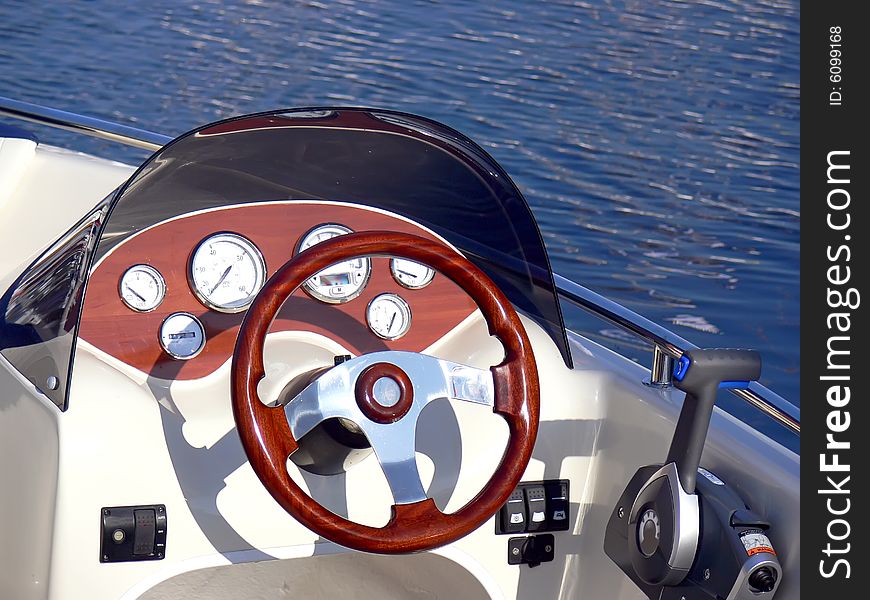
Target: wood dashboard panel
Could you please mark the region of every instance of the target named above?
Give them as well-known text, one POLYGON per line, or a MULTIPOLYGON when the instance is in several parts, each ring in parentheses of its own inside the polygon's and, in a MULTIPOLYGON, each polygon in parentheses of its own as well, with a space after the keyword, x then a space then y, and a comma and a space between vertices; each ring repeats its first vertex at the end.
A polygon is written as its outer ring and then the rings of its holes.
MULTIPOLYGON (((356 231, 385 230, 409 233, 440 241, 426 229, 394 216, 355 206, 322 203, 280 202, 235 206, 181 217, 152 227, 123 242, 102 260, 90 275, 79 330, 80 337, 110 355, 156 378, 183 380, 197 379, 213 372, 231 357, 244 312, 227 315, 207 308, 195 296, 187 280, 190 257, 199 242, 213 233, 228 231, 243 235, 257 245, 264 257, 269 277, 292 256, 301 238, 314 227, 323 223, 339 223, 356 231), (206 345, 200 354, 191 360, 176 360, 164 352, 159 341, 159 328, 166 316, 181 311, 197 315, 206 329, 206 345), (119 296, 119 281, 124 272, 134 264, 147 264, 159 270, 166 282, 166 298, 153 312, 139 313, 126 306, 119 296)), ((413 291, 398 284, 391 275, 388 258, 373 258, 371 278, 360 296, 342 305, 326 304, 297 289, 281 309, 270 331, 307 331, 321 334, 360 354, 382 350, 421 351, 445 335, 477 308, 461 288, 439 273, 427 287, 413 291), (392 342, 378 337, 366 325, 365 309, 374 296, 386 292, 396 293, 408 302, 414 319, 407 335, 392 342)), ((445 246, 445 253, 455 251, 445 246)))

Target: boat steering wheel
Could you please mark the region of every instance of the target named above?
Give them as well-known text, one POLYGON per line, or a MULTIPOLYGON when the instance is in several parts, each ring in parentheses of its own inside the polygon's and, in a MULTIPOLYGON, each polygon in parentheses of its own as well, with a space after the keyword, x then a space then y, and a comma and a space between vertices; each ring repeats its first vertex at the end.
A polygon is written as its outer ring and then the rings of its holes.
POLYGON ((414 235, 384 231, 347 234, 322 242, 292 258, 271 277, 247 311, 240 329, 232 361, 231 394, 236 425, 252 468, 271 495, 291 516, 322 537, 349 548, 367 552, 395 554, 427 550, 453 542, 480 526, 503 505, 521 478, 530 458, 537 433, 539 410, 539 381, 531 344, 517 314, 507 298, 482 271, 448 246, 414 235), (266 334, 281 305, 304 281, 333 264, 371 255, 395 256, 423 263, 453 280, 477 303, 492 335, 500 339, 505 351, 504 361, 486 371, 412 352, 385 351, 363 355, 326 370, 284 406, 270 407, 260 402, 256 385, 264 377, 263 348, 266 334), (415 435, 417 418, 427 402, 446 397, 486 405, 506 420, 509 427, 509 440, 499 465, 483 489, 461 509, 449 515, 441 512, 423 490, 415 459, 415 435), (338 516, 307 495, 292 479, 287 470, 287 458, 298 447, 297 441, 320 422, 338 416, 352 421, 366 434, 394 496, 390 521, 382 528, 363 525, 338 516))

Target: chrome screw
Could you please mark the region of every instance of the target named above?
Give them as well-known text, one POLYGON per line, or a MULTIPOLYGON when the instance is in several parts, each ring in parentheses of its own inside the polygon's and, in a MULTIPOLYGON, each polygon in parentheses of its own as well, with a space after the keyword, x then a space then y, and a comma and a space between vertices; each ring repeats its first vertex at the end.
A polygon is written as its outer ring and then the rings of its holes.
POLYGON ((705 580, 709 580, 711 576, 711 572, 709 568, 706 568, 704 572, 704 578, 705 580))
POLYGON ((623 507, 619 507, 618 510, 618 516, 620 519, 624 517, 624 509, 623 507))
POLYGON ((546 553, 550 553, 553 549, 551 545, 547 544, 549 545, 544 546, 546 547, 544 548, 546 553))
POLYGON ((520 549, 516 547, 515 547, 511 550, 512 554, 512 555, 517 556, 520 554, 520 549))

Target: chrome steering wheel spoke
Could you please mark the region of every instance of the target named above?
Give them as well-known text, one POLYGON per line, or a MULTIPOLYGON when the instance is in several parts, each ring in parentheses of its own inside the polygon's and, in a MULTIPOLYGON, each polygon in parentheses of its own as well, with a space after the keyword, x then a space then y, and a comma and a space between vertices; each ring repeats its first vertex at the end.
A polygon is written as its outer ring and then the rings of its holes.
POLYGON ((492 372, 418 353, 398 351, 384 351, 364 355, 340 364, 323 373, 284 406, 285 415, 292 434, 297 441, 323 421, 339 417, 355 423, 367 438, 381 466, 392 492, 395 504, 410 504, 427 499, 414 458, 417 420, 424 407, 434 400, 449 398, 490 407, 494 405, 494 385, 492 372), (361 391, 360 384, 369 370, 383 368, 384 376, 377 376, 368 393, 361 391), (395 378, 389 373, 399 373, 399 379, 408 382, 403 393, 397 381, 385 382, 381 380, 395 378), (368 407, 361 398, 368 394, 368 407), (388 395, 381 390, 391 390, 388 395))

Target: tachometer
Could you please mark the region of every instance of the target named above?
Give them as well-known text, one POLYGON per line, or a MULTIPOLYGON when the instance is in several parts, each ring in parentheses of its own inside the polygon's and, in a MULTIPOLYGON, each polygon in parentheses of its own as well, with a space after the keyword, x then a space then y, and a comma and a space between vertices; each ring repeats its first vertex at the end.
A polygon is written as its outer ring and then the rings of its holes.
MULTIPOLYGON (((333 265, 323 270, 305 282, 302 287, 307 293, 320 300, 331 303, 341 303, 346 302, 358 296, 364 289, 369 279, 371 271, 371 263, 368 257, 360 257, 355 259, 333 265)), ((334 224, 324 224, 313 229, 303 237, 299 245, 298 252, 301 252, 323 241, 352 232, 352 230, 342 225, 334 224)))
POLYGON ((258 248, 249 240, 237 234, 231 233, 218 233, 207 238, 198 245, 191 258, 189 276, 192 290, 203 304, 217 311, 229 313, 238 312, 247 308, 265 283, 266 271, 264 260, 258 248))

